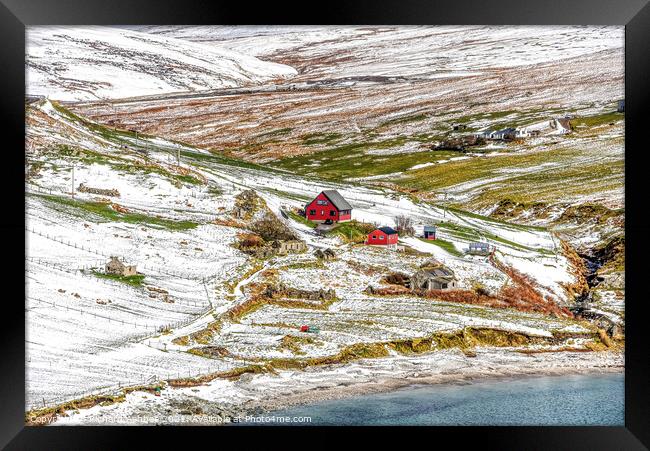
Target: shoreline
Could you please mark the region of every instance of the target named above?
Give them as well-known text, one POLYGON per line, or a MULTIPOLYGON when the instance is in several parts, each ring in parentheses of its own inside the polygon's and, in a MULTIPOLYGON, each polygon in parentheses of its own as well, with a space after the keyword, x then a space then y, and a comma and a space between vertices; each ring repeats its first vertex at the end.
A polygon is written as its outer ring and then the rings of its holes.
POLYGON ((625 366, 603 367, 598 366, 582 368, 569 366, 565 367, 549 368, 544 370, 510 369, 497 373, 487 374, 479 371, 473 374, 433 374, 400 378, 386 378, 376 382, 352 384, 342 384, 338 386, 329 388, 315 388, 302 392, 289 395, 282 395, 265 400, 242 405, 247 415, 253 416, 269 414, 294 407, 316 404, 321 402, 361 397, 368 395, 393 392, 413 387, 443 385, 467 385, 488 382, 497 382, 509 379, 520 379, 542 377, 559 377, 575 375, 590 375, 624 373, 625 366))
POLYGON ((532 355, 517 353, 513 349, 493 348, 477 349, 477 357, 467 357, 459 350, 450 350, 421 355, 399 356, 377 359, 366 359, 342 365, 332 365, 297 371, 284 371, 273 374, 245 375, 235 380, 218 379, 201 386, 164 389, 160 398, 150 393, 134 392, 127 395, 125 401, 108 406, 99 405, 57 418, 51 425, 117 425, 121 424, 164 425, 226 425, 234 423, 245 423, 253 417, 270 416, 281 410, 328 401, 396 391, 410 387, 442 385, 467 385, 518 378, 556 376, 611 374, 624 372, 624 353, 620 351, 576 352, 565 351, 532 355))

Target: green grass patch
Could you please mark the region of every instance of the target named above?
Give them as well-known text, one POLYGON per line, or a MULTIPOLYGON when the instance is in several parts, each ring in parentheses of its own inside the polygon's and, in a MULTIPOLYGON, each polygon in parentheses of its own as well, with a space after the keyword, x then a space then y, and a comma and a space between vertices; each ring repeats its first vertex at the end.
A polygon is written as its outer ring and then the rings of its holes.
POLYGON ((603 113, 589 116, 579 117, 571 121, 574 127, 583 126, 592 127, 604 125, 617 122, 625 119, 625 114, 614 111, 614 112, 603 113))
POLYGON ((525 225, 513 223, 506 221, 482 215, 472 212, 453 207, 447 207, 448 210, 453 212, 459 216, 465 216, 483 221, 505 226, 512 229, 525 231, 529 230, 540 231, 548 231, 547 227, 538 226, 530 225, 525 225))
MULTIPOLYGON (((581 196, 621 188, 624 183, 624 167, 623 142, 621 138, 620 142, 621 148, 620 155, 610 150, 605 155, 601 146, 590 148, 579 143, 565 142, 566 146, 530 152, 519 152, 506 155, 499 155, 488 158, 474 158, 452 161, 406 172, 402 176, 391 181, 404 188, 427 192, 440 192, 471 181, 473 185, 468 189, 473 193, 472 197, 454 206, 461 208, 476 210, 495 206, 504 199, 523 204, 540 203, 552 204, 574 196, 581 196), (557 163, 551 167, 547 163, 557 163)), ((618 138, 613 138, 606 144, 615 149, 619 142, 618 138)))
POLYGON ((106 279, 114 280, 125 283, 132 286, 142 286, 143 281, 146 275, 140 274, 125 276, 113 274, 109 274, 96 271, 91 271, 95 276, 106 279))
POLYGON ((75 210, 85 212, 108 221, 142 224, 164 228, 171 230, 185 230, 197 228, 198 223, 190 221, 177 221, 155 217, 138 213, 127 212, 129 213, 119 212, 111 208, 110 204, 99 202, 92 202, 77 200, 50 195, 38 194, 32 194, 51 203, 71 207, 75 210))
POLYGON ((422 113, 421 114, 417 114, 404 116, 391 119, 381 123, 379 127, 383 127, 397 124, 401 124, 415 122, 419 122, 425 120, 430 117, 426 114, 422 113))
POLYGON ((281 173, 286 173, 274 168, 244 161, 219 154, 215 151, 210 151, 210 153, 204 153, 185 150, 181 150, 181 155, 185 158, 192 160, 197 163, 207 163, 209 168, 210 163, 230 166, 248 169, 252 169, 266 172, 281 173))
POLYGON ((382 141, 359 142, 343 145, 304 155, 288 158, 272 163, 275 167, 284 169, 295 173, 307 175, 315 175, 329 180, 340 181, 352 178, 382 175, 407 171, 415 165, 426 163, 457 156, 457 152, 447 151, 438 151, 434 152, 425 150, 406 153, 385 154, 381 155, 366 153, 372 150, 388 149, 402 146, 411 141, 426 142, 436 139, 431 135, 420 135, 422 136, 398 137, 382 141))
POLYGON ((442 240, 444 239, 429 240, 422 238, 418 238, 422 241, 429 244, 435 245, 441 248, 452 255, 461 257, 464 254, 458 250, 454 245, 454 244, 448 241, 442 240))
POLYGON ((492 241, 500 243, 519 250, 535 252, 547 255, 553 255, 554 253, 549 250, 538 248, 532 248, 506 239, 488 231, 478 231, 470 227, 460 225, 455 223, 445 222, 437 224, 438 228, 448 231, 451 236, 469 241, 482 241, 483 237, 484 237, 492 241))
POLYGON ((353 220, 348 222, 340 223, 326 234, 329 236, 339 236, 346 242, 350 242, 359 243, 364 242, 368 234, 374 230, 375 230, 375 225, 368 223, 364 223, 353 220))
POLYGON ((305 203, 312 201, 313 197, 298 194, 280 190, 275 188, 261 188, 261 190, 269 193, 277 195, 284 198, 299 201, 305 203))
POLYGON ((311 228, 315 228, 317 225, 316 223, 310 220, 291 211, 288 212, 289 217, 295 221, 305 225, 311 228))
POLYGON ((318 145, 332 144, 332 143, 341 139, 343 135, 339 133, 312 133, 301 136, 303 141, 303 145, 307 146, 318 145))
MULTIPOLYGON (((51 101, 52 106, 61 114, 69 119, 82 125, 92 131, 100 135, 107 140, 114 142, 128 142, 131 146, 135 146, 136 137, 136 133, 131 131, 112 128, 107 127, 88 120, 76 114, 64 107, 58 101, 51 101)), ((143 133, 137 133, 138 140, 139 138, 145 139, 154 138, 154 136, 143 133)), ((144 145, 139 147, 145 148, 148 146, 144 145)))

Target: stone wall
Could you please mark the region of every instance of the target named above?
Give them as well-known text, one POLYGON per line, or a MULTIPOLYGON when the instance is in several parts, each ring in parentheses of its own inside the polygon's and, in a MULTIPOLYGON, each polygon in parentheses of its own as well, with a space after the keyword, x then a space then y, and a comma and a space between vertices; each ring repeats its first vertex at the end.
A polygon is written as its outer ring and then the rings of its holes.
POLYGON ((82 182, 77 189, 80 192, 84 192, 101 195, 105 196, 116 197, 120 197, 120 192, 116 189, 104 189, 89 187, 82 182))

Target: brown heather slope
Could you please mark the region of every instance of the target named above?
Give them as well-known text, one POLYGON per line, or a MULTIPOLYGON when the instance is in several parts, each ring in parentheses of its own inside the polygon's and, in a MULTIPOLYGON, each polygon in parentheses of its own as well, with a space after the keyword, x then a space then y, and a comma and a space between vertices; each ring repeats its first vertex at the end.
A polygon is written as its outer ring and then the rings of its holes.
POLYGON ((286 81, 275 90, 230 90, 219 93, 153 97, 143 99, 68 105, 73 111, 100 123, 130 129, 184 142, 251 161, 270 160, 313 152, 330 147, 335 143, 368 143, 396 137, 426 139, 449 129, 448 122, 485 113, 524 112, 574 108, 600 102, 609 102, 622 91, 622 49, 605 51, 571 60, 505 69, 483 69, 479 74, 460 77, 429 79, 410 78, 359 82, 353 85, 310 78, 310 74, 302 74, 300 80, 313 82, 291 90, 286 89, 297 80, 286 81), (340 139, 323 139, 321 143, 305 144, 315 134, 341 134, 340 139))

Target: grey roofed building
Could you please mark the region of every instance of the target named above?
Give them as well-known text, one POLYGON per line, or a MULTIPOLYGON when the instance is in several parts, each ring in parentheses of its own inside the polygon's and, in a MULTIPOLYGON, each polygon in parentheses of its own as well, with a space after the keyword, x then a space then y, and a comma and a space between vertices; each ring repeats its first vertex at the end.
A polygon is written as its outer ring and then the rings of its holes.
POLYGON ((440 266, 441 267, 425 268, 421 269, 411 276, 410 283, 410 288, 417 290, 444 290, 456 288, 456 279, 452 271, 444 267, 440 266))
POLYGON ((347 202, 337 190, 324 190, 323 193, 334 205, 338 210, 351 210, 352 206, 347 202))
POLYGON ((493 135, 497 138, 505 138, 509 136, 514 136, 516 133, 516 129, 511 127, 507 128, 506 128, 496 131, 493 135))
POLYGON ((473 242, 469 244, 468 253, 475 255, 482 255, 484 256, 489 255, 492 250, 495 248, 488 243, 482 242, 473 242))
POLYGON ((398 232, 392 228, 387 226, 383 227, 377 228, 386 234, 388 235, 397 234, 398 232))
POLYGON ((431 275, 439 277, 453 277, 454 275, 452 271, 446 268, 442 267, 437 267, 439 268, 427 269, 425 270, 431 274, 431 275))
POLYGON ((529 136, 529 132, 525 130, 519 129, 512 127, 508 127, 503 129, 497 130, 487 130, 479 133, 475 136, 486 138, 484 139, 494 139, 501 140, 510 139, 514 139, 518 137, 525 137, 529 136))
POLYGON ((436 239, 436 227, 434 226, 427 226, 425 225, 423 229, 423 234, 424 238, 429 239, 436 239))

